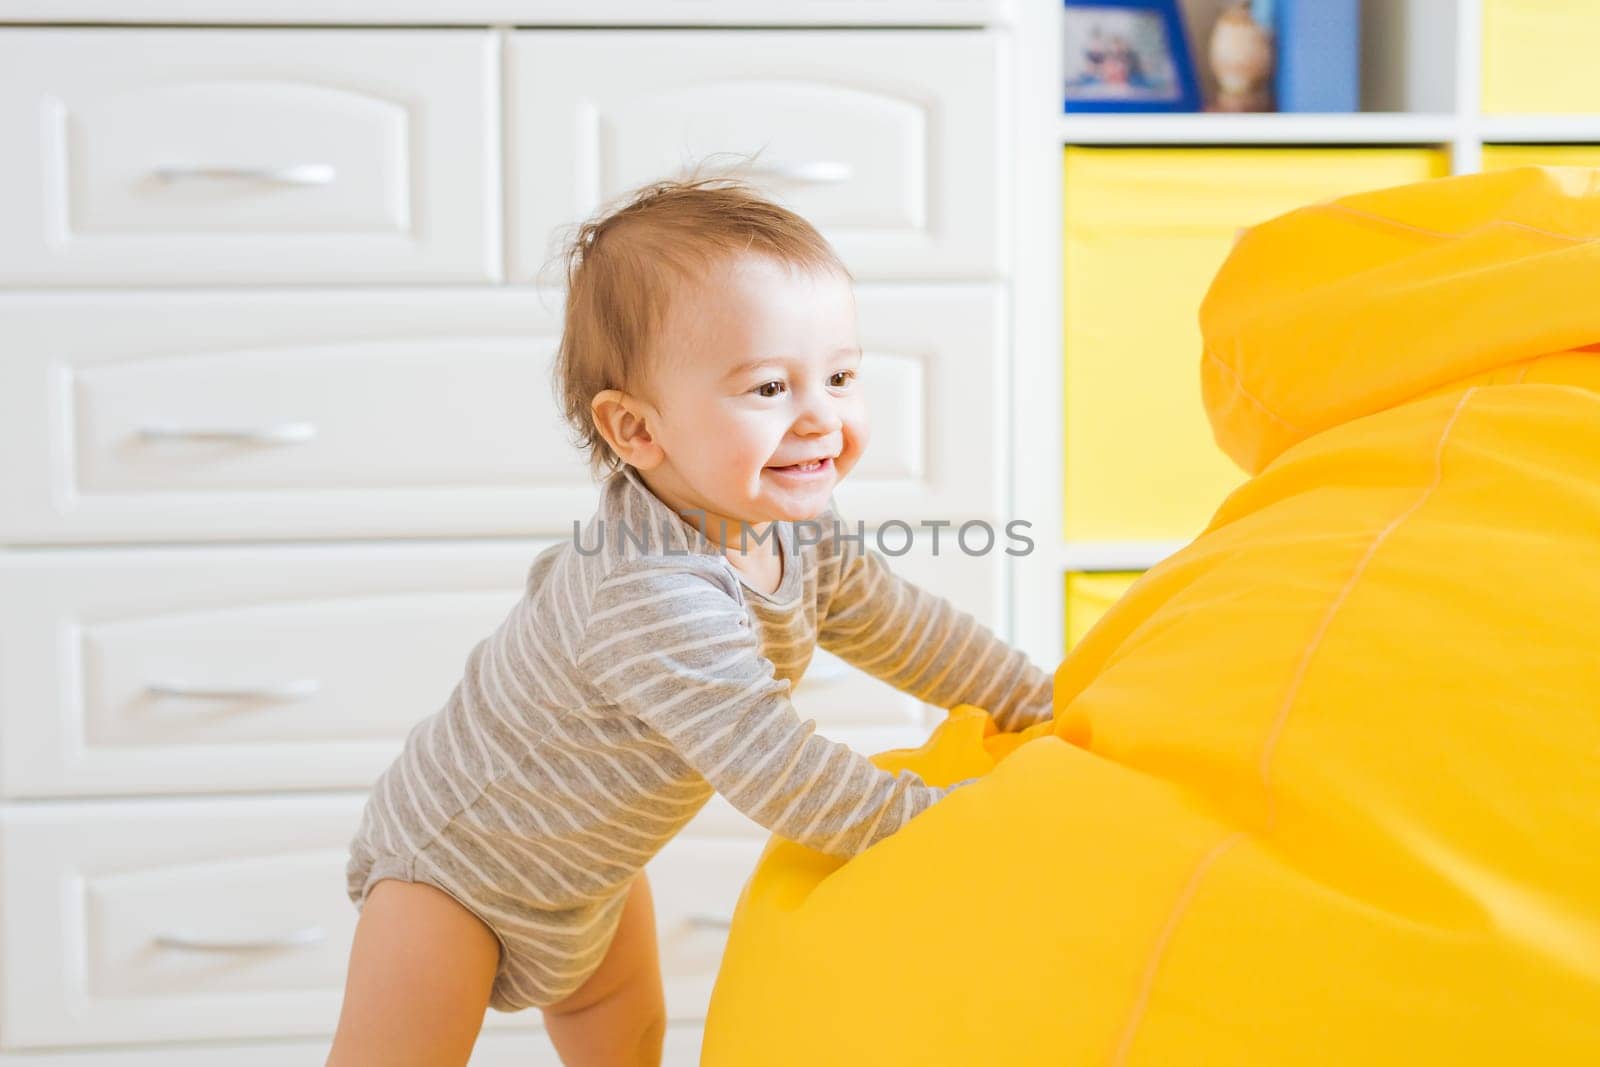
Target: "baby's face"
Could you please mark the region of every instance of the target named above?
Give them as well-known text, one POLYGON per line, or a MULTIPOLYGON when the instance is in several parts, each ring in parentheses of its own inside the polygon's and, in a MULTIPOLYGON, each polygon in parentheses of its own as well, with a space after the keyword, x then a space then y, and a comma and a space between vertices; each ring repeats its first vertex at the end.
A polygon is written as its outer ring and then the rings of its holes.
POLYGON ((823 510, 834 487, 853 467, 868 442, 869 430, 859 374, 862 355, 857 334, 855 304, 848 279, 833 273, 813 273, 752 254, 727 263, 673 299, 652 363, 651 380, 660 415, 656 436, 665 459, 645 475, 674 508, 701 507, 712 517, 752 523, 809 519, 823 510))

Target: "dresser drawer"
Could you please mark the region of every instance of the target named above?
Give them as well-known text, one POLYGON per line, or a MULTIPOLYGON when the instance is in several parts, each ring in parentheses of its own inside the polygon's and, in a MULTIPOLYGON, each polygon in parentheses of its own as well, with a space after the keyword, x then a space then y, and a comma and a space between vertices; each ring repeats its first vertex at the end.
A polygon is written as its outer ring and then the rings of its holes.
POLYGON ((737 155, 760 154, 742 173, 816 224, 859 278, 993 278, 1003 273, 1004 169, 1010 153, 1002 107, 1003 37, 986 31, 785 31, 532 31, 513 34, 508 55, 508 175, 512 277, 523 282, 538 277, 564 227, 632 188, 705 160, 725 166, 737 155))
POLYGON ((44 285, 416 282, 483 282, 500 278, 497 36, 487 30, 294 30, 0 29, 0 69, 7 73, 0 105, 0 142, 7 146, 7 164, 0 172, 0 285, 44 285))
POLYGON ((356 912, 346 895, 342 870, 363 801, 357 796, 248 800, 29 805, 0 813, 0 879, 6 905, 0 920, 0 972, 4 977, 0 1031, 6 1048, 331 1033, 336 1022, 356 912))
MULTIPOLYGON (((560 333, 561 294, 545 292, 389 292, 0 294, 0 333, 10 345, 0 365, 0 396, 10 400, 0 426, 0 540, 31 544, 166 539, 213 541, 252 538, 509 535, 564 532, 593 511, 599 496, 555 402, 550 373, 560 333)), ((872 444, 838 495, 853 521, 1000 519, 1004 482, 1004 447, 990 433, 961 434, 962 418, 1000 419, 1006 396, 1002 291, 993 285, 863 286, 857 293, 865 391, 874 423, 872 444)))
POLYGON ((500 624, 522 591, 533 557, 551 542, 502 542, 0 552, 0 781, 5 795, 23 797, 369 786, 397 753, 408 729, 448 701, 473 648, 500 624))
MULTIPOLYGON (((521 594, 534 556, 559 540, 532 540, 0 551, 0 795, 16 797, 367 787, 393 758, 411 726, 444 705, 462 676, 470 652, 502 622, 521 594)), ((866 751, 920 744, 928 732, 922 703, 820 651, 793 695, 799 715, 816 720, 822 733, 866 751)), ((993 560, 921 560, 922 565, 957 563, 933 572, 934 587, 979 614, 996 599, 999 582, 993 560)))
POLYGON ((554 294, 495 292, 300 292, 0 294, 0 333, 8 343, 0 368, 0 539, 18 543, 411 535, 511 535, 562 532, 597 504, 597 492, 556 408, 549 373, 559 335, 560 296, 554 294))
MULTIPOLYGON (((32 805, 0 812, 0 881, 7 905, 0 917, 1 1040, 7 1049, 125 1042, 245 1039, 333 1033, 358 912, 346 896, 344 867, 364 799, 357 794, 243 799, 32 805)), ((749 835, 679 835, 649 865, 669 1017, 674 1021, 703 1020, 735 903, 766 841, 749 835)), ((485 1022, 493 1028, 536 1026, 538 1013, 489 1013, 485 1022)))

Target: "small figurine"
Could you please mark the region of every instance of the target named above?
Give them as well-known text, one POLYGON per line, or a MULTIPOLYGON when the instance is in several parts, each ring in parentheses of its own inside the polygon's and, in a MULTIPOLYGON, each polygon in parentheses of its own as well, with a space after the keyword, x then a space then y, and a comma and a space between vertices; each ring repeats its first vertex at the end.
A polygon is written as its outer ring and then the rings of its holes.
POLYGON ((1210 37, 1209 58, 1220 89, 1212 110, 1228 112, 1273 111, 1275 106, 1273 97, 1274 43, 1272 31, 1252 16, 1249 0, 1239 0, 1220 14, 1210 37))

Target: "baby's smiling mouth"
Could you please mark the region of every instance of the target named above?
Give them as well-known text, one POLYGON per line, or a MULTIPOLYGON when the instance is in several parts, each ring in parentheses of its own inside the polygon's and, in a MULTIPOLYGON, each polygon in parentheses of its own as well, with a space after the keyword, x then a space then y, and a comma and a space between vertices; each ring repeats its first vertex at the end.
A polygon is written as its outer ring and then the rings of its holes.
POLYGON ((805 475, 822 473, 830 468, 832 461, 832 457, 822 457, 810 461, 781 466, 772 466, 767 469, 774 472, 795 475, 805 475))

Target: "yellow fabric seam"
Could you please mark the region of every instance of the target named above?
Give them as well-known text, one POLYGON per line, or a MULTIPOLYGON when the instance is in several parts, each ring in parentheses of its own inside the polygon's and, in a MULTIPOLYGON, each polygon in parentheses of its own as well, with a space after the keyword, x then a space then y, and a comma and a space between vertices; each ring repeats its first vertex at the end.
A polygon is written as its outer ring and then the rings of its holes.
MULTIPOLYGON (((1477 387, 1463 393, 1442 430, 1435 449, 1434 477, 1415 501, 1394 519, 1375 537, 1341 589, 1331 602, 1302 654, 1279 711, 1271 728, 1259 762, 1267 814, 1262 835, 1271 833, 1276 823, 1277 810, 1270 788, 1271 761, 1311 661, 1323 641, 1337 613, 1365 573, 1378 550, 1397 529, 1429 500, 1442 481, 1444 449, 1457 421, 1477 387)), ((1232 847, 1251 834, 1247 831, 1236 831, 1213 846, 1197 866, 1173 906, 1149 957, 1129 1019, 1112 1062, 1123 1065, 1141 1024, 1167 948, 1209 869, 1232 847)))
POLYGON ((1247 831, 1235 831, 1214 845, 1196 866, 1178 899, 1169 913, 1169 917, 1151 952, 1130 1016, 1125 1026, 1112 1062, 1119 1067, 1125 1062, 1144 1015, 1166 947, 1209 868, 1237 843, 1248 836, 1247 831))
POLYGON ((1416 500, 1385 527, 1372 542, 1345 583, 1324 613, 1317 630, 1301 656, 1264 745, 1259 762, 1260 777, 1267 813, 1263 834, 1270 834, 1276 826, 1277 811, 1270 785, 1271 763, 1288 718, 1298 697, 1311 661, 1319 649, 1335 617, 1365 573, 1380 548, 1402 524, 1424 506, 1441 484, 1443 455, 1448 440, 1466 404, 1476 391, 1475 386, 1462 394, 1445 425, 1436 446, 1434 477, 1416 500))
POLYGON ((1247 400, 1264 414, 1288 430, 1296 434, 1304 434, 1310 432, 1285 419, 1250 391, 1244 384, 1238 371, 1223 359, 1215 354, 1207 347, 1202 350, 1203 358, 1212 361, 1228 372, 1234 384, 1234 391, 1247 400))

